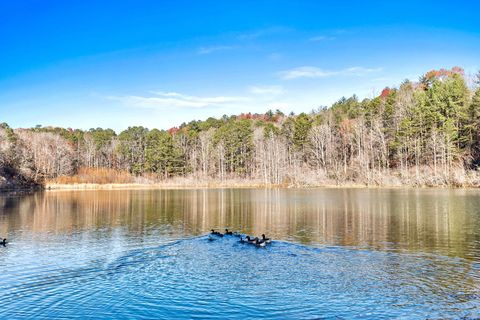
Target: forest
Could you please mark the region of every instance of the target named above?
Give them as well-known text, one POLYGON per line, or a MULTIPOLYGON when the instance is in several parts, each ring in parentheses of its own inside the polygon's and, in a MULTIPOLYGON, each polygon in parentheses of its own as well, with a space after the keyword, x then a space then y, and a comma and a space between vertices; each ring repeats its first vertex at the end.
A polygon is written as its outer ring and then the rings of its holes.
POLYGON ((460 67, 449 69, 431 70, 415 81, 404 80, 398 88, 384 88, 376 98, 359 100, 357 96, 342 98, 329 107, 321 107, 306 113, 286 115, 279 110, 270 110, 263 114, 242 114, 189 122, 167 130, 149 129, 139 126, 133 126, 117 134, 114 130, 98 128, 83 130, 56 127, 12 128, 6 123, 0 124, 0 187, 35 185, 50 183, 159 183, 178 180, 187 185, 216 183, 221 184, 249 183, 268 186, 364 185, 371 186, 480 186, 480 174, 477 169, 480 164, 480 74, 468 77, 460 67))

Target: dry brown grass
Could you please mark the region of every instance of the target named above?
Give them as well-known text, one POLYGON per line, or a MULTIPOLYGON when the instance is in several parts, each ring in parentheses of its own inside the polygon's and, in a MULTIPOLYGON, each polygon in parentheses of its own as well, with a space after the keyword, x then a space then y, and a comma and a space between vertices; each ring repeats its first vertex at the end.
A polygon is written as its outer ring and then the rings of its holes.
POLYGON ((335 179, 328 176, 326 172, 320 171, 300 171, 296 174, 295 179, 287 179, 280 184, 267 184, 261 179, 251 179, 230 177, 223 180, 217 178, 193 176, 164 179, 154 174, 145 174, 141 176, 133 176, 126 171, 103 168, 81 168, 75 176, 62 176, 46 182, 46 187, 54 189, 88 189, 121 188, 209 188, 235 187, 239 188, 246 187, 279 187, 292 188, 327 187, 480 187, 480 171, 468 171, 461 167, 453 168, 448 176, 439 173, 435 174, 431 167, 420 167, 417 173, 413 167, 408 172, 393 171, 372 171, 367 179, 362 176, 356 179, 340 178, 335 179))
POLYGON ((81 184, 88 183, 99 184, 122 183, 131 183, 135 182, 135 177, 126 171, 124 171, 106 168, 86 168, 84 167, 79 169, 76 175, 70 176, 61 176, 57 178, 47 182, 48 183, 61 184, 81 184))

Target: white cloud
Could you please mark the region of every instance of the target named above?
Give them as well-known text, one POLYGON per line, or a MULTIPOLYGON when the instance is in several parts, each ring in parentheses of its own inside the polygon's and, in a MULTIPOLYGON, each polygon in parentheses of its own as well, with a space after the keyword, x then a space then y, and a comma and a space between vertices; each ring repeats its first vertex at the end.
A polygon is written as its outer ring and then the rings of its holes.
POLYGON ((253 86, 249 87, 249 92, 255 95, 272 95, 274 96, 279 95, 284 93, 284 90, 282 86, 272 85, 274 86, 253 86))
POLYGON ((281 78, 285 80, 300 78, 319 78, 331 76, 336 74, 335 72, 325 71, 319 68, 310 66, 302 66, 304 67, 299 67, 292 69, 280 72, 281 78))
POLYGON ((253 112, 267 108, 273 108, 270 106, 284 106, 284 88, 279 85, 256 85, 247 87, 245 92, 240 95, 194 96, 176 92, 150 91, 148 95, 126 95, 108 96, 107 99, 116 101, 127 107, 148 109, 160 111, 189 110, 196 110, 194 112, 205 112, 200 110, 220 109, 224 112, 233 112, 249 110, 253 112))
POLYGON ((382 70, 381 68, 352 67, 340 70, 334 71, 330 71, 311 66, 303 66, 283 71, 279 73, 280 77, 285 80, 288 80, 300 78, 324 78, 328 77, 341 75, 346 76, 362 76, 369 73, 378 72, 382 70))
POLYGON ((366 74, 383 71, 382 70, 382 68, 369 68, 361 67, 355 66, 357 67, 352 67, 345 69, 344 70, 340 72, 340 74, 351 75, 362 76, 366 74))
POLYGON ((162 109, 174 108, 181 109, 199 109, 203 108, 225 106, 245 101, 246 97, 224 96, 202 97, 185 95, 175 92, 155 92, 155 96, 147 96, 149 97, 131 95, 125 96, 114 96, 108 97, 108 99, 120 101, 124 104, 129 106, 141 108, 162 109))
POLYGON ((238 47, 236 46, 218 45, 214 46, 204 47, 202 47, 198 49, 197 53, 200 54, 208 54, 218 51, 230 50, 238 47))

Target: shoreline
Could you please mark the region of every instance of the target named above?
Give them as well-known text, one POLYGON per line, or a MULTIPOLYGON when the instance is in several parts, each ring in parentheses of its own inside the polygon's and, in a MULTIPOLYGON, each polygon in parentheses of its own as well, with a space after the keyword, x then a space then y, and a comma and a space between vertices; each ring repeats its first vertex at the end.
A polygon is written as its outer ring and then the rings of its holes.
POLYGON ((102 184, 92 183, 70 184, 65 184, 47 183, 42 190, 47 191, 71 191, 94 190, 159 190, 176 189, 180 190, 193 189, 221 189, 225 188, 244 189, 250 188, 265 189, 315 189, 319 188, 340 189, 479 189, 478 187, 472 186, 423 186, 401 185, 370 185, 349 183, 343 184, 295 185, 267 185, 259 183, 210 183, 188 184, 162 183, 114 183, 102 184))
POLYGON ((480 189, 477 185, 422 185, 400 184, 370 184, 348 182, 336 184, 332 183, 306 184, 268 184, 252 181, 251 182, 234 180, 227 180, 223 182, 217 181, 200 181, 192 183, 192 181, 149 182, 110 183, 63 183, 47 182, 43 185, 29 186, 20 186, 4 188, 0 188, 0 193, 23 192, 48 191, 71 191, 94 190, 165 190, 170 189, 174 190, 199 189, 224 189, 228 188, 237 189, 245 189, 249 188, 260 189, 318 189, 322 188, 335 189, 480 189))

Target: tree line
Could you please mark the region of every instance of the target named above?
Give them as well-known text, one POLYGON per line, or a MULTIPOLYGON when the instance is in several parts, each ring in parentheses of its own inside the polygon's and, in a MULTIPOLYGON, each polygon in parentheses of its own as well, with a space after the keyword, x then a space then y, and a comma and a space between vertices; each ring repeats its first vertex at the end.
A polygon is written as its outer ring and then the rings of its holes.
POLYGON ((415 82, 406 80, 397 88, 386 88, 376 98, 359 100, 357 96, 342 98, 329 107, 322 107, 307 113, 285 115, 279 110, 258 114, 244 114, 189 122, 167 130, 149 129, 139 126, 130 127, 118 134, 110 129, 95 128, 87 131, 39 126, 27 129, 12 129, 6 123, 0 124, 0 172, 5 176, 18 176, 25 180, 40 183, 63 176, 76 175, 80 168, 106 168, 125 171, 135 177, 163 180, 179 177, 220 180, 239 179, 255 181, 268 185, 308 185, 352 182, 373 185, 400 184, 428 185, 471 184, 480 183, 477 168, 480 164, 480 74, 470 86, 461 68, 455 67, 450 70, 441 69, 428 72, 415 82))

